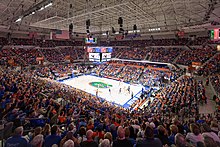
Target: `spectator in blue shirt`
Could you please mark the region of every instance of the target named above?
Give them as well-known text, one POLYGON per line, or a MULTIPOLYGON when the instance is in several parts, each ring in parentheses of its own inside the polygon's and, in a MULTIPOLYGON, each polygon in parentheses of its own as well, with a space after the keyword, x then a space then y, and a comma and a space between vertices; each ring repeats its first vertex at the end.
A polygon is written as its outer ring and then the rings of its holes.
POLYGON ((45 138, 45 142, 44 147, 50 147, 55 144, 58 145, 59 145, 60 142, 62 138, 60 137, 62 136, 57 135, 57 134, 59 130, 58 126, 53 126, 51 129, 51 135, 49 135, 45 138))
POLYGON ((28 147, 28 141, 22 136, 23 134, 23 127, 21 126, 17 128, 16 128, 14 132, 14 135, 12 137, 8 138, 5 144, 5 147, 13 147, 11 146, 16 147, 28 147))

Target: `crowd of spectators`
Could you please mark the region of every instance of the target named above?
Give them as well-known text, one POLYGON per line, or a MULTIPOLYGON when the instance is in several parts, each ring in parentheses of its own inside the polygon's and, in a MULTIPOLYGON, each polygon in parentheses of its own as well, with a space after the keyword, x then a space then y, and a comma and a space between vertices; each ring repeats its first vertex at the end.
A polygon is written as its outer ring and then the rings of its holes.
POLYGON ((91 70, 91 74, 98 76, 99 76, 102 71, 109 65, 107 64, 102 64, 98 65, 92 68, 91 70))
POLYGON ((140 83, 145 86, 156 87, 162 86, 161 85, 161 78, 162 76, 166 78, 167 79, 171 78, 170 77, 168 73, 169 72, 158 71, 156 70, 146 69, 142 74, 139 80, 140 83))
POLYGON ((202 82, 198 82, 194 79, 191 77, 181 77, 183 78, 179 79, 171 84, 172 85, 167 85, 162 91, 157 94, 158 102, 157 107, 151 107, 155 109, 149 111, 153 112, 156 111, 165 113, 168 112, 179 113, 179 114, 182 118, 183 116, 187 117, 187 115, 191 115, 191 117, 195 117, 199 110, 198 107, 198 103, 204 99, 205 99, 205 91, 202 82))
POLYGON ((189 38, 181 38, 163 39, 154 39, 154 38, 142 40, 120 40, 110 41, 110 43, 102 42, 101 41, 101 45, 119 46, 125 46, 138 47, 155 46, 176 46, 193 45, 203 45, 203 43, 208 42, 209 38, 207 37, 198 37, 193 39, 189 38))
POLYGON ((102 71, 100 75, 104 77, 106 77, 117 78, 118 74, 123 70, 123 66, 115 64, 110 64, 106 67, 108 68, 106 68, 102 71))
POLYGON ((88 54, 85 54, 85 49, 81 48, 75 48, 75 51, 76 49, 78 59, 82 60, 83 58, 83 60, 86 59, 84 60, 88 59, 88 54))
POLYGON ((120 59, 124 59, 137 60, 145 60, 145 59, 147 55, 151 50, 150 49, 140 48, 129 48, 131 49, 124 50, 122 51, 119 57, 120 59))
POLYGON ((51 40, 39 39, 23 38, 13 38, 8 42, 7 43, 7 39, 2 39, 3 41, 2 40, 2 45, 11 45, 28 46, 32 46, 45 47, 49 47, 66 46, 81 46, 83 45, 83 41, 79 41, 65 40, 51 40))
POLYGON ((78 59, 77 52, 73 47, 67 47, 63 48, 60 48, 60 52, 65 56, 70 56, 72 60, 77 60, 78 59))
POLYGON ((204 43, 210 43, 210 41, 208 37, 196 37, 198 38, 190 39, 192 40, 188 42, 187 45, 191 45, 189 46, 194 45, 204 45, 204 43))
POLYGON ((151 61, 158 62, 172 63, 174 60, 184 49, 178 48, 154 48, 152 53, 151 60, 151 61))
POLYGON ((184 50, 186 51, 182 53, 179 57, 176 62, 178 64, 187 65, 191 65, 193 61, 194 62, 199 62, 203 63, 209 59, 216 53, 216 49, 210 47, 206 47, 204 48, 195 48, 192 50, 184 50))
MULTIPOLYGON (((16 47, 2 48, 0 51, 0 60, 2 64, 3 62, 7 64, 8 60, 13 58, 15 61, 19 61, 18 62, 14 62, 18 65, 26 66, 27 65, 36 65, 38 64, 37 57, 43 57, 44 60, 42 61, 48 61, 54 63, 58 63, 63 62, 68 60, 72 61, 77 60, 83 60, 85 56, 85 51, 83 48, 67 47, 46 48, 30 47, 25 47, 19 46, 21 47, 16 47)), ((85 58, 86 60, 88 59, 86 58, 85 58)))
POLYGON ((36 59, 38 57, 43 57, 43 56, 40 51, 36 48, 12 48, 11 51, 15 53, 17 56, 17 58, 20 58, 25 61, 25 64, 30 65, 37 65, 38 63, 36 59))
MULTIPOLYGON (((165 48, 166 47, 151 48, 153 47, 148 48, 146 47, 117 47, 113 48, 112 58, 126 59, 137 60, 147 60, 159 62, 163 62, 172 63, 178 57, 176 63, 184 65, 191 65, 192 62, 199 62, 203 63, 215 55, 216 49, 210 47, 198 48, 194 48, 191 50, 187 49, 183 52, 181 51, 185 49, 175 47, 171 47, 165 48)), ((35 60, 37 56, 45 56, 44 61, 49 61, 55 63, 62 62, 66 61, 65 57, 70 56, 70 61, 79 60, 83 60, 88 61, 88 54, 83 47, 63 46, 57 46, 57 45, 69 45, 64 43, 64 44, 60 40, 61 44, 57 43, 58 41, 49 40, 48 42, 44 42, 48 46, 41 45, 42 47, 37 48, 36 46, 22 47, 23 46, 18 47, 14 46, 15 47, 10 47, 12 51, 8 51, 1 49, 0 51, 0 55, 3 54, 8 53, 8 58, 14 58, 20 62, 16 64, 25 64, 23 65, 37 64, 36 60, 35 60), (14 54, 10 52, 15 52, 20 54, 14 54)), ((15 45, 21 45, 18 43, 23 41, 23 39, 14 39, 15 45)), ((24 44, 29 45, 30 39, 24 39, 24 44)), ((215 60, 218 60, 218 57, 214 58, 212 62, 215 62, 215 60)), ((7 59, 4 60, 7 62, 7 59)))
MULTIPOLYGON (((115 105, 105 100, 72 87, 58 83, 53 80, 73 71, 78 70, 81 74, 90 70, 86 66, 67 64, 58 64, 45 67, 40 67, 33 70, 26 69, 18 70, 14 70, 9 67, 0 71, 0 131, 6 141, 3 141, 6 147, 14 146, 25 147, 31 146, 36 147, 49 147, 53 146, 68 147, 132 147, 153 146, 157 147, 168 146, 185 147, 190 146, 195 147, 199 146, 214 147, 220 146, 220 135, 218 121, 220 118, 219 114, 213 115, 199 115, 198 104, 202 101, 206 102, 205 89, 203 83, 189 76, 184 76, 173 82, 164 86, 155 94, 153 99, 145 98, 147 102, 142 109, 132 110, 123 108, 115 105)), ((90 71, 100 76, 119 78, 126 82, 139 82, 144 85, 153 86, 159 86, 161 77, 169 78, 171 73, 158 70, 148 69, 149 64, 145 63, 117 61, 112 61, 107 64, 97 66, 90 71)), ((1 60, 13 58, 17 62, 21 64, 36 64, 34 58, 42 53, 49 62, 63 62, 66 56, 70 55, 72 59, 84 59, 84 49, 68 47, 70 48, 61 48, 33 49, 34 50, 14 48, 10 50, 1 48, 0 55, 1 60)), ((193 61, 204 63, 206 61, 215 54, 214 49, 209 48, 186 51, 179 57, 177 63, 188 65, 193 61)), ((133 48, 129 51, 124 52, 120 49, 113 55, 125 59, 143 60, 150 51, 133 48)), ((166 49, 162 51, 157 48, 152 54, 152 60, 166 62, 173 62, 174 57, 178 56, 177 49, 166 49)), ((160 39, 162 40, 138 41, 136 46, 165 44, 170 45, 182 45, 187 43, 188 39, 180 39, 179 41, 167 39, 160 39)), ((220 92, 219 86, 220 77, 216 75, 210 78, 212 84, 217 92, 220 92)), ((53 47, 57 44, 67 46, 66 42, 60 42, 49 41, 50 43, 43 43, 39 46, 53 47)), ((15 39, 12 43, 30 45, 30 40, 15 39)), ((207 63, 208 67, 218 61, 219 55, 207 63)), ((211 67, 209 72, 216 72, 211 67)), ((197 44, 203 43, 199 40, 197 44)))
POLYGON ((6 38, 2 37, 0 37, 0 47, 1 47, 7 44, 8 42, 6 38))
POLYGON ((143 68, 141 67, 132 66, 126 65, 128 66, 125 66, 118 76, 119 79, 123 79, 124 82, 134 83, 138 83, 138 80, 143 71, 143 68))
POLYGON ((216 56, 215 54, 215 57, 208 61, 205 65, 200 68, 199 67, 198 74, 201 75, 206 76, 220 73, 220 55, 219 52, 216 56))
POLYGON ((51 79, 57 80, 64 77, 69 78, 73 76, 74 75, 79 75, 81 73, 85 74, 88 70, 89 72, 89 65, 73 64, 67 64, 63 63, 65 64, 45 65, 47 66, 36 67, 36 69, 35 73, 40 76, 43 77, 51 79))
MULTIPOLYGON (((100 45, 103 46, 126 46, 137 47, 156 46, 173 46, 182 45, 180 46, 189 45, 203 45, 203 43, 207 42, 211 43, 208 37, 198 37, 193 39, 189 38, 181 38, 161 39, 154 39, 154 38, 142 40, 114 40, 109 42, 103 41, 100 42, 100 45)), ((25 45, 32 46, 47 47, 66 46, 83 46, 84 44, 83 38, 82 40, 53 40, 34 38, 11 38, 8 40, 7 38, 1 37, 0 40, 0 44, 3 45, 25 45)))
POLYGON ((5 48, 6 49, 1 49, 0 52, 0 56, 1 64, 5 64, 6 65, 9 59, 9 57, 11 57, 15 55, 7 49, 5 48))
POLYGON ((111 57, 114 58, 116 58, 121 55, 121 54, 124 50, 128 50, 130 48, 123 48, 125 47, 118 48, 120 47, 115 47, 114 49, 113 47, 113 52, 111 53, 111 57))
POLYGON ((25 63, 25 62, 22 58, 18 58, 20 57, 14 52, 10 49, 6 48, 2 48, 0 52, 0 64, 3 65, 8 65, 8 61, 9 63, 11 59, 12 61, 13 59, 13 63, 16 63, 12 65, 24 65, 25 63))
POLYGON ((41 51, 49 62, 57 63, 62 62, 66 61, 65 60, 65 56, 61 53, 60 49, 48 48, 43 49, 45 48, 41 49, 41 51))
POLYGON ((92 70, 91 73, 95 75, 100 76, 111 78, 124 81, 125 82, 133 83, 137 84, 141 84, 145 86, 151 86, 156 87, 161 86, 161 82, 169 83, 168 82, 168 81, 172 81, 176 79, 177 77, 181 76, 181 70, 171 72, 169 68, 167 66, 161 67, 158 64, 158 68, 157 66, 152 66, 151 64, 147 63, 139 62, 119 61, 111 61, 107 63, 95 66, 92 70), (162 71, 165 69, 167 71, 162 71), (153 69, 149 68, 153 67, 153 69))
POLYGON ((215 146, 219 145, 220 141, 218 134, 217 116, 199 116, 197 103, 199 98, 200 91, 197 90, 200 83, 195 81, 192 77, 184 77, 178 80, 171 85, 164 88, 153 100, 149 100, 148 104, 142 110, 132 111, 126 110, 120 107, 113 105, 106 101, 74 88, 45 79, 41 79, 30 71, 15 71, 9 69, 0 72, 0 81, 1 85, 0 90, 0 108, 2 112, 0 116, 4 121, 1 125, 5 131, 14 130, 14 135, 10 134, 5 143, 5 147, 17 145, 24 147, 31 145, 34 146, 40 146, 50 147, 55 144, 62 147, 71 146, 71 147, 78 146, 85 147, 96 146, 106 147, 143 146, 168 146, 172 145, 181 146, 196 146, 199 144, 206 145, 211 143, 215 146), (9 123, 12 124, 9 130, 9 123), (61 102, 57 101, 62 98, 61 102))

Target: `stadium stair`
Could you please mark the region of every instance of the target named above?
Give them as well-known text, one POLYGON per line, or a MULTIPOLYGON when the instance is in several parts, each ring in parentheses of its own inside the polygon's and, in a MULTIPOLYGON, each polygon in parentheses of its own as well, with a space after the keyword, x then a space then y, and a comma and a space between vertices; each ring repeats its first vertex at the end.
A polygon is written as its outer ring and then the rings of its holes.
POLYGON ((102 73, 109 65, 105 65, 105 67, 104 68, 100 70, 99 74, 101 75, 102 73))
POLYGON ((63 57, 64 57, 66 56, 62 53, 60 47, 58 50, 63 57))
POLYGON ((188 45, 186 45, 186 48, 190 49, 188 50, 193 50, 193 48, 188 45))
POLYGON ((202 43, 202 46, 207 46, 207 45, 209 41, 210 40, 206 40, 206 41, 202 43))
POLYGON ((137 81, 139 81, 142 76, 146 71, 148 69, 144 68, 138 78, 137 81))
MULTIPOLYGON (((207 104, 202 104, 204 105, 200 104, 199 107, 199 113, 202 114, 214 114, 215 112, 215 107, 216 109, 215 104, 215 102, 211 100, 214 94, 211 88, 211 84, 209 84, 209 86, 204 85, 205 87, 206 94, 207 100, 207 104)), ((206 78, 197 76, 197 77, 194 78, 197 80, 199 80, 203 82, 204 83, 206 83, 206 78)))
POLYGON ((44 61, 49 62, 43 53, 40 48, 37 49, 43 57, 44 59, 44 61))
POLYGON ((145 60, 150 60, 152 56, 152 51, 149 51, 151 52, 147 53, 144 59, 145 60), (150 53, 150 57, 148 54, 150 53))
POLYGON ((106 64, 104 68, 100 70, 100 73, 105 70, 108 66, 108 64, 106 67, 106 64))
POLYGON ((173 61, 172 63, 176 63, 176 62, 181 55, 183 53, 187 50, 189 50, 188 47, 187 49, 183 49, 179 54, 173 61))
POLYGON ((123 52, 124 51, 120 52, 114 57, 116 58, 120 58, 123 53, 123 52))

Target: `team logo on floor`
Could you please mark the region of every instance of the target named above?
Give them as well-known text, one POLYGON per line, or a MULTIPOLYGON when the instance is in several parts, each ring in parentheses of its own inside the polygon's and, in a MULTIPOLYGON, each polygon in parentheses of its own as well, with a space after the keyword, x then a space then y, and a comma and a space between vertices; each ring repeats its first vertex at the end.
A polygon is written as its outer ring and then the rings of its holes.
POLYGON ((107 84, 102 82, 90 82, 89 84, 94 87, 99 88, 109 88, 113 86, 111 84, 107 84))

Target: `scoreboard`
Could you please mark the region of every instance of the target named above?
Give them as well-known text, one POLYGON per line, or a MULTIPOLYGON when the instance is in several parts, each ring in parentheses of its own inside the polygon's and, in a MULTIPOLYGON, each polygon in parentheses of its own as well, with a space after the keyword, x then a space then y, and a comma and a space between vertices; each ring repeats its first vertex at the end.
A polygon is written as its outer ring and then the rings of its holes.
POLYGON ((89 61, 94 62, 105 62, 110 61, 111 57, 111 53, 113 52, 113 48, 111 47, 89 47, 88 46, 87 51, 89 54, 89 61))
POLYGON ((100 54, 98 53, 89 53, 89 61, 96 62, 100 62, 100 54))
POLYGON ((111 57, 111 53, 102 53, 102 62, 105 62, 110 61, 111 57))
POLYGON ((210 34, 211 40, 220 40, 220 29, 218 28, 216 29, 211 30, 211 33, 210 34))
POLYGON ((87 52, 92 53, 112 53, 113 52, 113 48, 111 47, 88 47, 87 50, 87 52))
POLYGON ((97 38, 85 38, 85 44, 97 44, 97 38))

